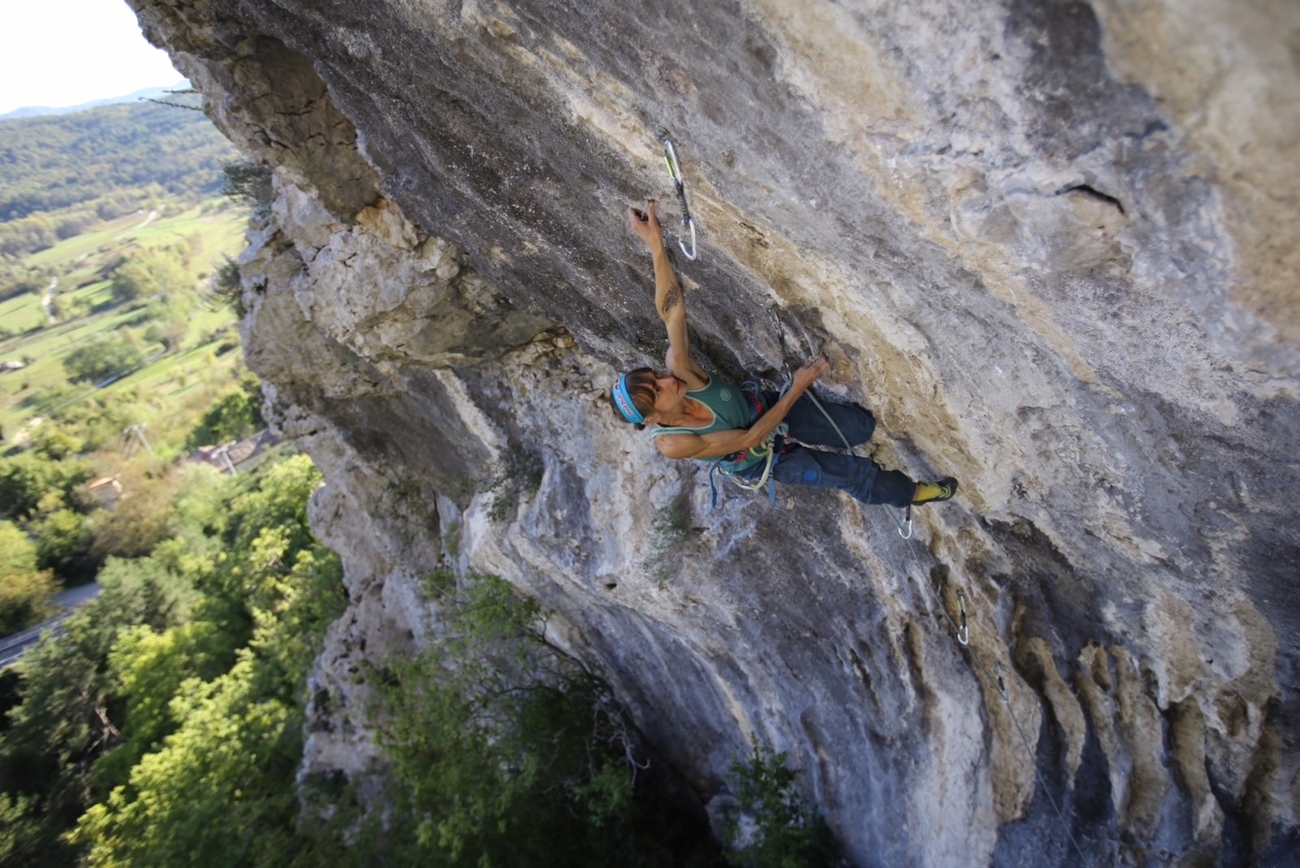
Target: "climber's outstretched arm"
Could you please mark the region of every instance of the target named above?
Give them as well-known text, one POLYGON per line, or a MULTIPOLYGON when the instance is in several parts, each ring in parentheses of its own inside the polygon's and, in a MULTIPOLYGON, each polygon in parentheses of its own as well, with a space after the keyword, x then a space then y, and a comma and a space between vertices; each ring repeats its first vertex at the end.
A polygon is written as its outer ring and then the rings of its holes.
POLYGON ((684 380, 689 388, 700 388, 709 381, 708 376, 691 357, 686 319, 684 293, 665 247, 660 226, 656 214, 657 203, 653 200, 648 200, 645 211, 629 207, 629 219, 632 230, 645 242, 652 255, 654 267, 656 309, 666 327, 669 344, 665 365, 670 372, 684 380))

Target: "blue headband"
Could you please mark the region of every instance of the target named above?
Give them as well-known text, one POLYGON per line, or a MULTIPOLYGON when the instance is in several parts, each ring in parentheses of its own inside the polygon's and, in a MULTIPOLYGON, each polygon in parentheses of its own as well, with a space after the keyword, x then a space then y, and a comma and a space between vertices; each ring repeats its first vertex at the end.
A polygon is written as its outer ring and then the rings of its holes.
POLYGON ((635 424, 645 424, 645 418, 635 406, 628 391, 626 383, 627 374, 622 374, 612 387, 612 394, 619 409, 628 422, 635 424))

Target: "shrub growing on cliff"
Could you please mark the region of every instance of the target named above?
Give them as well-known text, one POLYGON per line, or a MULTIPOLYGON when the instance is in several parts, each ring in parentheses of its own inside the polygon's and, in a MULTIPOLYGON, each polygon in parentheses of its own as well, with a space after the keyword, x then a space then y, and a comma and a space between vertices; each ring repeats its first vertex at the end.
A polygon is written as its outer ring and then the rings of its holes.
POLYGON ((241 276, 238 262, 228 256, 223 256, 222 262, 214 270, 209 280, 209 286, 211 293, 216 299, 232 308, 241 320, 247 312, 243 302, 241 276))
POLYGON ((731 768, 731 783, 739 806, 740 816, 732 818, 726 831, 727 842, 733 847, 728 856, 730 863, 745 868, 808 868, 837 865, 839 861, 829 829, 798 787, 793 774, 786 766, 787 757, 762 744, 755 735, 752 740, 752 750, 747 760, 734 762, 731 768))
POLYGON ((540 485, 544 470, 543 462, 538 455, 519 448, 511 448, 504 453, 499 464, 485 487, 493 499, 487 515, 492 522, 502 522, 509 518, 517 508, 523 495, 535 492, 540 485))
POLYGON ((265 211, 269 206, 274 195, 271 169, 264 165, 256 164, 246 160, 237 160, 224 164, 223 169, 224 177, 222 191, 224 195, 252 206, 255 211, 265 211))
POLYGON ((391 763, 386 854, 395 864, 548 866, 563 865, 706 865, 712 862, 700 827, 689 842, 666 832, 681 816, 646 784, 645 764, 637 765, 634 735, 606 687, 544 640, 542 610, 498 578, 478 575, 457 581, 443 572, 431 585, 446 616, 442 637, 414 659, 395 661, 382 675, 378 701, 372 712, 379 739, 391 763))

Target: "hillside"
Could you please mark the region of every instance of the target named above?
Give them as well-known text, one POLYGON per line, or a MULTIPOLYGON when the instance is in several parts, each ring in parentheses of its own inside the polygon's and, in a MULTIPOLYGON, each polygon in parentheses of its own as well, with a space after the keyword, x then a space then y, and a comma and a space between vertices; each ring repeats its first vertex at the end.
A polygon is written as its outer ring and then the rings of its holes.
POLYGON ((204 94, 211 117, 251 159, 275 167, 275 202, 241 265, 247 362, 264 380, 275 427, 311 454, 326 483, 311 499, 312 527, 341 557, 349 607, 330 629, 314 671, 302 781, 348 781, 382 807, 388 763, 367 715, 397 669, 445 629, 428 577, 446 569, 500 576, 547 608, 546 637, 608 683, 644 735, 720 818, 733 803, 726 770, 757 741, 785 753, 851 861, 864 865, 1294 864, 1300 844, 1300 603, 1295 488, 1300 479, 1300 256, 1294 224, 1299 91, 1293 44, 1300 13, 1295 3, 947 2, 568 3, 551 0, 419 5, 386 0, 324 5, 297 0, 131 0, 148 34, 204 94), (627 207, 658 197, 671 246, 681 214, 664 168, 661 127, 675 140, 699 234, 699 259, 679 259, 693 350, 712 376, 782 380, 811 353, 830 356, 820 395, 875 410, 874 459, 917 478, 959 477, 955 500, 913 510, 913 535, 900 537, 901 514, 835 493, 779 485, 772 500, 727 489, 714 509, 705 467, 671 460, 613 414, 608 391, 619 370, 663 363, 666 333, 654 306, 650 256, 628 229, 627 207))
POLYGON ((236 153, 201 112, 150 102, 104 106, 73 114, 0 121, 0 254, 19 255, 36 251, 61 238, 69 237, 97 220, 111 219, 157 202, 163 196, 192 203, 221 191, 223 165, 233 159, 236 153))

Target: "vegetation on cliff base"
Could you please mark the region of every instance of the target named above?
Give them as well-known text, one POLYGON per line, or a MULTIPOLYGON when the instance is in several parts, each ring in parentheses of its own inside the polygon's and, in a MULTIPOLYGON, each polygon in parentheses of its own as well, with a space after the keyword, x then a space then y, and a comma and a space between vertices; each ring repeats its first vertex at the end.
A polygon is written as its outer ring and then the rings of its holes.
POLYGON ((638 736, 608 688, 546 640, 544 611, 496 577, 441 572, 429 583, 443 624, 438 638, 411 660, 397 660, 370 680, 378 686, 371 720, 391 765, 381 825, 372 817, 368 835, 390 864, 439 866, 720 865, 718 854, 710 847, 703 815, 693 815, 667 790, 664 772, 644 761, 638 736))
POLYGON ((41 643, 23 662, 17 685, 9 675, 9 709, 0 741, 0 862, 8 866, 167 866, 190 863, 197 852, 212 865, 478 865, 717 865, 702 816, 685 814, 665 787, 663 773, 640 762, 637 738, 605 686, 545 641, 543 612, 497 578, 440 574, 430 586, 445 620, 442 636, 419 655, 374 674, 376 733, 392 762, 382 804, 360 807, 350 789, 327 794, 308 781, 309 810, 303 815, 296 777, 301 760, 308 671, 325 630, 345 604, 338 559, 313 539, 306 525, 306 501, 320 477, 305 456, 294 456, 233 479, 199 466, 167 502, 171 532, 142 558, 110 558, 100 574, 103 593, 67 622, 64 636, 41 643))
POLYGON ((797 784, 794 773, 787 766, 787 756, 761 743, 755 735, 751 743, 751 754, 743 761, 737 760, 731 767, 731 784, 738 810, 722 832, 729 846, 728 861, 733 865, 748 868, 810 868, 814 866, 831 866, 840 863, 839 855, 829 828, 797 784))

